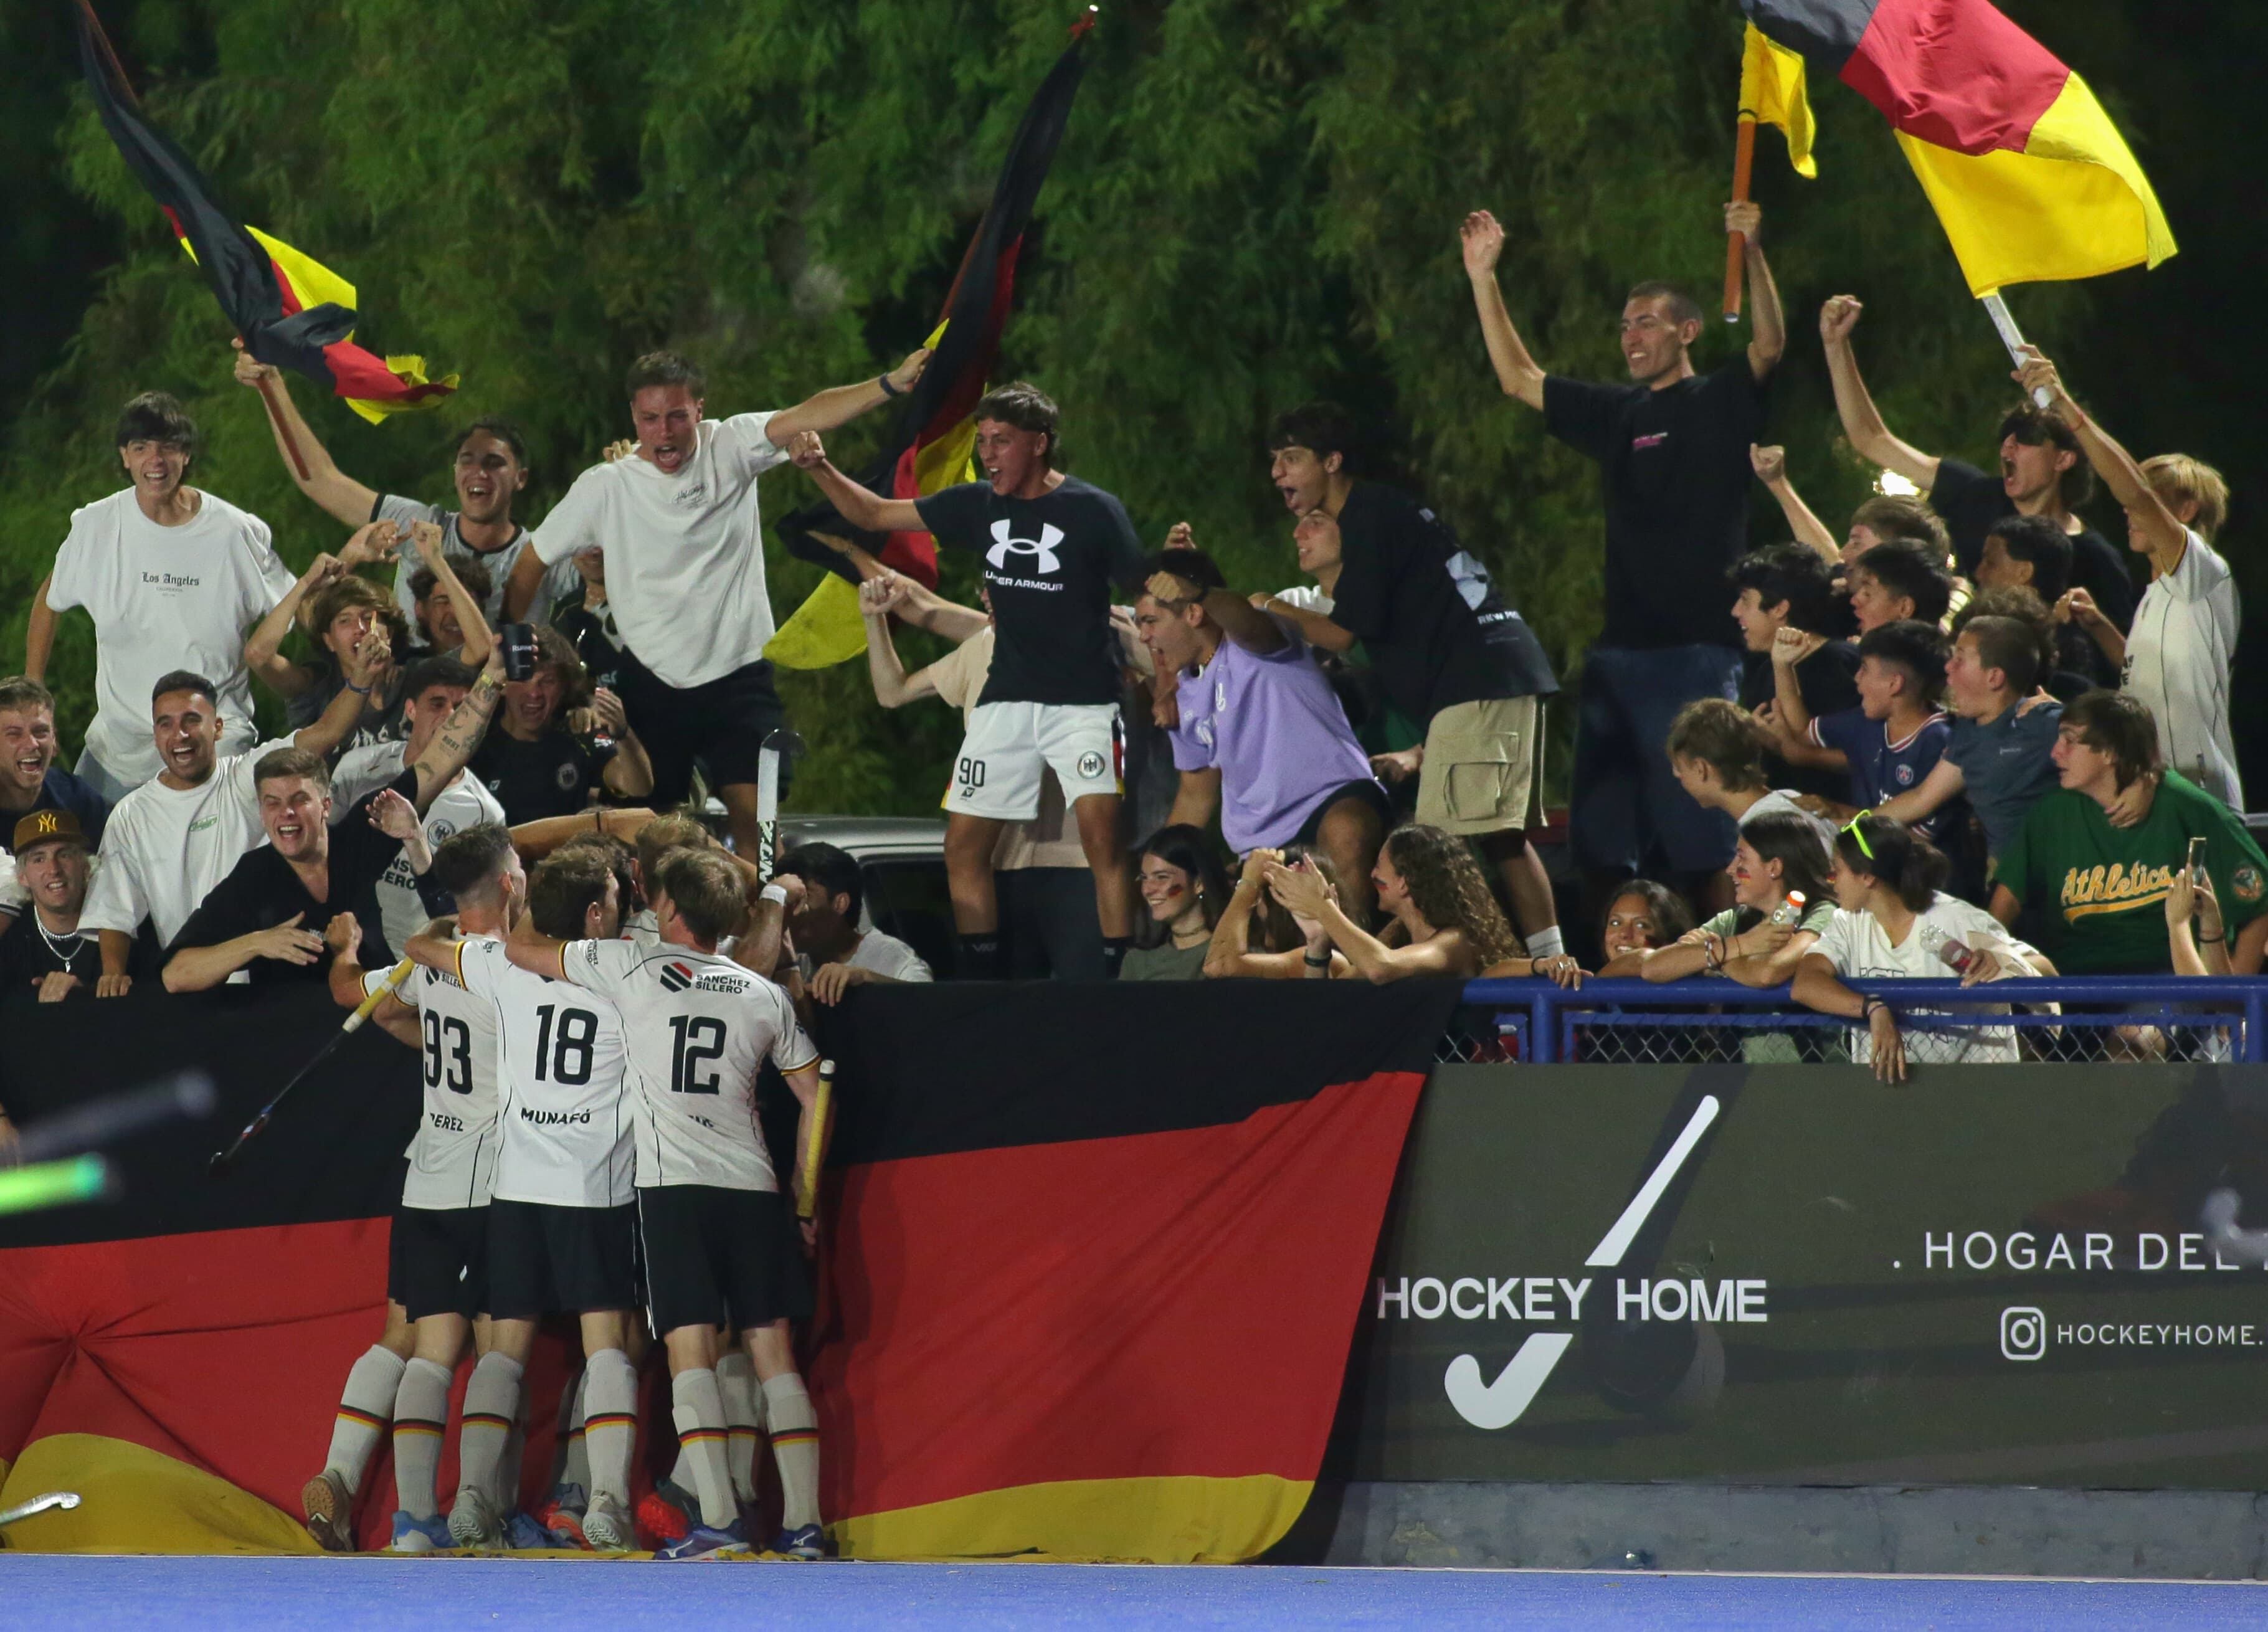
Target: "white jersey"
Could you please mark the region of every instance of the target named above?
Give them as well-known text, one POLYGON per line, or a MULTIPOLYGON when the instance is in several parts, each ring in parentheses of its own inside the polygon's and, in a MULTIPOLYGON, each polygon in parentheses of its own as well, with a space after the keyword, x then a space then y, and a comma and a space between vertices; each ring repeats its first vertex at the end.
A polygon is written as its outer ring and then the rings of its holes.
POLYGON ((2154 577, 2141 597, 2127 637, 2121 686, 2151 709, 2166 762, 2238 812, 2245 809, 2233 740, 2231 673, 2242 614, 2230 565, 2193 530, 2188 530, 2182 560, 2174 571, 2154 577))
POLYGON ((99 871, 93 876, 79 926, 85 930, 110 930, 133 936, 147 918, 160 945, 168 946, 193 912, 249 850, 269 842, 259 816, 253 772, 259 759, 270 750, 291 746, 286 739, 261 744, 245 754, 219 758, 210 776, 194 788, 177 790, 155 777, 130 791, 114 808, 105 828, 99 871))
MULTIPOLYGON (((470 993, 456 976, 420 967, 397 989, 398 999, 419 1011, 423 1116, 406 1153, 410 1162, 402 1195, 403 1206, 419 1209, 460 1209, 487 1205, 492 1195, 501 1137, 497 1127, 497 1021, 495 1003, 470 993)), ((364 994, 375 989, 387 971, 372 968, 364 976, 364 994)))
POLYGON ((497 1199, 562 1206, 608 1208, 633 1201, 630 1114, 625 1097, 626 1053, 621 1016, 606 998, 519 969, 510 962, 502 942, 485 938, 459 942, 456 974, 468 992, 491 1002, 497 1021, 498 1124, 503 1136, 492 1192, 497 1199))
MULTIPOLYGON (((346 753, 333 773, 333 824, 347 820, 358 802, 398 780, 408 767, 407 741, 397 739, 371 743, 346 753)), ((422 821, 428 844, 435 849, 456 834, 478 824, 505 821, 502 806, 483 783, 468 772, 460 772, 453 783, 434 798, 422 821)), ((426 910, 408 855, 397 855, 374 886, 385 939, 394 956, 432 915, 426 910)))
POLYGON ((217 687, 224 754, 248 748, 255 737, 253 704, 243 655, 246 631, 290 593, 296 578, 279 561, 266 523, 209 492, 200 492, 198 513, 179 526, 159 526, 144 516, 131 488, 77 510, 55 560, 46 598, 52 610, 85 607, 96 623, 96 716, 87 727, 85 744, 103 768, 129 787, 151 780, 163 767, 151 730, 151 688, 162 675, 180 668, 203 674, 217 687))
POLYGON ((647 950, 619 940, 571 942, 562 952, 567 979, 612 1001, 622 1016, 639 1101, 636 1114, 637 1183, 641 1187, 682 1184, 771 1193, 780 1187, 755 1116, 756 1074, 767 1055, 785 1073, 812 1064, 818 1056, 783 989, 725 957, 666 944, 647 950))

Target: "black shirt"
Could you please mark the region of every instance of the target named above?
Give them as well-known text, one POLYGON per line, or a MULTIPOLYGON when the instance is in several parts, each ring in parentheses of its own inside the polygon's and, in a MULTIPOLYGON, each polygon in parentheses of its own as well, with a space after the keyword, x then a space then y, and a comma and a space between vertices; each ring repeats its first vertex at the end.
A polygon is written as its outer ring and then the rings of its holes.
POLYGON ((52 944, 40 927, 35 908, 26 908, 16 923, 0 937, 0 996, 32 988, 51 973, 69 971, 91 989, 102 974, 98 937, 90 930, 83 938, 75 931, 52 944), (59 953, 57 943, 69 950, 59 953))
POLYGON ((1762 430, 1766 392, 1743 354, 1706 375, 1696 375, 1659 391, 1639 385, 1609 385, 1547 377, 1544 386, 1544 421, 1550 434, 1600 462, 1605 518, 1605 620, 1599 643, 1610 647, 1660 648, 1698 643, 1739 646, 1723 584, 1727 569, 1746 550, 1749 495, 1754 478, 1749 451, 1762 430))
POLYGON ((70 773, 52 766, 45 775, 40 790, 33 803, 22 812, 0 812, 0 849, 13 854, 13 832, 21 817, 48 809, 70 812, 77 818, 90 851, 99 848, 112 805, 99 791, 70 773))
MULTIPOLYGON (((282 925, 298 915, 300 928, 322 934, 333 916, 344 912, 371 918, 375 885, 401 851, 402 842, 379 831, 369 821, 369 806, 379 795, 374 791, 329 828, 327 897, 320 901, 311 895, 292 867, 266 842, 247 853, 187 920, 166 953, 168 959, 184 948, 211 947, 247 934, 282 925)), ((245 967, 254 984, 326 980, 330 954, 327 952, 305 967, 273 958, 256 958, 245 967)), ((419 775, 412 767, 388 786, 415 802, 419 775)))
MULTIPOLYGON (((1985 538, 1996 523, 2019 513, 1999 476, 1954 459, 1941 459, 1927 502, 1946 524, 1951 539, 1955 571, 1973 581, 1985 538)), ((2093 527, 2068 535, 2073 547, 2072 584, 2087 589, 2104 615, 2123 633, 2130 628, 2138 599, 2124 555, 2093 527)))
POLYGON ((1054 489, 1033 500, 998 496, 988 482, 961 483, 916 501, 924 523, 941 546, 982 552, 996 627, 995 654, 979 704, 1014 701, 1054 704, 1115 704, 1121 695, 1120 647, 1108 619, 1111 586, 1135 586, 1142 578, 1145 552, 1119 499, 1074 477, 1065 477, 1054 489))
POLYGON ((504 809, 509 825, 585 811, 602 788, 602 771, 615 752, 610 739, 602 746, 554 725, 533 742, 523 742, 498 727, 490 729, 468 762, 469 770, 490 788, 504 809))
POLYGON ((1484 565, 1466 551, 1447 523, 1406 492, 1370 482, 1357 482, 1337 518, 1343 540, 1342 571, 1333 591, 1332 620, 1362 640, 1388 698, 1421 730, 1443 709, 1477 700, 1553 695, 1559 688, 1547 657, 1528 624, 1503 603, 1484 565))
MULTIPOLYGON (((1833 639, 1795 666, 1799 693, 1811 718, 1816 719, 1860 705, 1854 680, 1860 660, 1854 643, 1833 639)), ((1793 765, 1776 754, 1767 754, 1767 768, 1772 787, 1814 794, 1842 804, 1850 794, 1850 778, 1845 771, 1793 765)), ((1751 711, 1776 697, 1776 680, 1769 652, 1744 652, 1740 706, 1751 711)))

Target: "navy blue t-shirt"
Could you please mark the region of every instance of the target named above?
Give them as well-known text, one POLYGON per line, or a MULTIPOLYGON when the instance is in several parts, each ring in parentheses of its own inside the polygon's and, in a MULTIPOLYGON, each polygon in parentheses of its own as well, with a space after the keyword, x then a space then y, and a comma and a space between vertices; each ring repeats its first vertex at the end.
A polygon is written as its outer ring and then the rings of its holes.
POLYGON ((0 817, 0 849, 13 853, 12 839, 15 824, 24 816, 46 809, 65 810, 77 817, 91 850, 99 846, 112 805, 99 791, 72 775, 55 767, 46 772, 38 797, 25 812, 0 817))
MULTIPOLYGON (((1952 735, 1949 717, 1942 712, 1933 713, 1918 729, 1899 741, 1890 741, 1887 723, 1868 719, 1861 709, 1853 708, 1813 720, 1812 739, 1817 745, 1842 751, 1847 759, 1852 804, 1862 809, 1871 809, 1919 786, 1942 756, 1952 735)), ((1934 842, 1950 828, 1962 801, 1950 801, 1914 826, 1915 831, 1934 842)))

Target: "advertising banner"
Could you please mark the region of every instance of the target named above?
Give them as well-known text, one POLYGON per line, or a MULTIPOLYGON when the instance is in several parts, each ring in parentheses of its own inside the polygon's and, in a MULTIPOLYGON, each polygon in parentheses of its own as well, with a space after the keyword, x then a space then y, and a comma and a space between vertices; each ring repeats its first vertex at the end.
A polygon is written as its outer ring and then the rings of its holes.
POLYGON ((2255 1489, 2268 1484, 2268 1238, 2248 1237, 2268 1215, 2268 1070, 2257 1066, 1928 1066, 1894 1087, 1860 1070, 1815 1066, 1437 1068, 1421 1105, 1374 1273, 1331 1473, 1359 1480, 1709 1481, 1777 1484, 1958 1483, 2255 1489))

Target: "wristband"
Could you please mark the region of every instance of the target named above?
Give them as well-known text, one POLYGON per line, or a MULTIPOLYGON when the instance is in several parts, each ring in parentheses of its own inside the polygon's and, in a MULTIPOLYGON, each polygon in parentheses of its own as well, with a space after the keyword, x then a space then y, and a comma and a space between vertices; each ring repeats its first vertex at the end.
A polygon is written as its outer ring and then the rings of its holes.
POLYGON ((1889 1005, 1880 997, 1868 996, 1863 1001, 1860 1018, 1870 1023, 1873 1014, 1879 1011, 1886 1011, 1889 1005))
POLYGON ((2225 944, 2225 935, 2220 937, 2198 937, 2200 945, 2220 945, 2225 944))
POLYGON ((877 378, 877 383, 886 397, 894 398, 902 394, 902 391, 893 385, 887 373, 877 378))
POLYGON ((365 697, 372 695, 372 687, 358 686, 350 681, 342 680, 343 688, 365 697))
POLYGON ((1307 966, 1316 967, 1327 967, 1330 961, 1330 952, 1326 949, 1320 957, 1311 949, 1304 953, 1303 961, 1307 966))
POLYGON ((766 884, 760 893, 760 900, 775 903, 784 908, 787 903, 787 893, 783 886, 776 883, 766 884))

